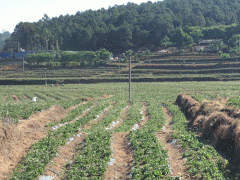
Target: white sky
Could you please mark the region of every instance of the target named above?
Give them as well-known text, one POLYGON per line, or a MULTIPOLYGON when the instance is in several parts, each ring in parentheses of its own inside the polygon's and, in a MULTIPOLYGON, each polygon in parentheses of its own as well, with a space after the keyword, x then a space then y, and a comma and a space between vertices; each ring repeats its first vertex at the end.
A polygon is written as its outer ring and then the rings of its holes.
MULTIPOLYGON (((50 18, 54 17, 58 17, 62 14, 63 15, 69 14, 70 15, 74 15, 79 11, 81 12, 89 9, 93 10, 97 10, 103 8, 108 9, 109 6, 120 5, 125 5, 130 2, 137 4, 145 3, 150 0, 113 0, 115 1, 107 0, 2 0, 0 7, 0 33, 4 30, 8 31, 11 33, 13 32, 16 25, 20 22, 36 22, 40 20, 46 13, 50 18)), ((151 0, 152 2, 156 2, 158 0, 151 0)))

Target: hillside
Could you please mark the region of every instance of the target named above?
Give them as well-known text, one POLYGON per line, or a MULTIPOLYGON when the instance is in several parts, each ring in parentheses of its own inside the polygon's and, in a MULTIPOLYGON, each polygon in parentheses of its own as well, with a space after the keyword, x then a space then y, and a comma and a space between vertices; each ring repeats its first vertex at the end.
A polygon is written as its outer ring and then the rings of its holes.
MULTIPOLYGON (((44 17, 37 22, 32 23, 24 22, 17 24, 11 38, 5 46, 3 52, 12 51, 16 51, 16 42, 20 42, 22 49, 31 50, 56 49, 58 43, 61 50, 69 50, 73 51, 88 50, 97 50, 105 48, 114 54, 118 54, 124 52, 129 49, 136 49, 147 46, 152 49, 165 46, 172 42, 171 37, 175 28, 182 26, 183 28, 192 26, 196 27, 227 26, 224 28, 220 28, 220 32, 231 24, 239 24, 239 15, 240 1, 216 0, 177 0, 166 0, 153 3, 149 1, 140 5, 129 3, 126 5, 118 5, 104 9, 100 9, 96 11, 89 10, 84 12, 78 12, 74 15, 70 15, 55 17, 51 19, 45 14, 44 17), (46 41, 48 38, 48 47, 46 47, 46 41)), ((221 33, 218 32, 206 38, 216 38, 215 35, 223 37, 221 33)), ((237 32, 235 30, 228 39, 237 32)), ((192 34, 193 40, 196 40, 193 32, 192 34)), ((187 29, 184 32, 190 33, 187 29)), ((207 35, 209 31, 202 35, 207 35)), ((239 27, 237 27, 238 32, 239 27)))

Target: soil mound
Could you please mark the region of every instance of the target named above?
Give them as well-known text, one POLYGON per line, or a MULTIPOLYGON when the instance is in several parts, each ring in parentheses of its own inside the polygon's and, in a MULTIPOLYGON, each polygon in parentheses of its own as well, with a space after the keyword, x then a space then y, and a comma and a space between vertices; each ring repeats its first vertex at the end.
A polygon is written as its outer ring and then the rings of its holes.
POLYGON ((231 159, 236 161, 240 159, 240 127, 238 118, 239 116, 238 110, 234 110, 230 107, 227 107, 226 104, 216 100, 212 101, 205 100, 200 103, 190 96, 183 94, 179 94, 177 98, 175 103, 180 107, 182 111, 189 120, 188 125, 191 130, 197 132, 205 139, 212 143, 213 147, 218 150, 224 152, 231 159))

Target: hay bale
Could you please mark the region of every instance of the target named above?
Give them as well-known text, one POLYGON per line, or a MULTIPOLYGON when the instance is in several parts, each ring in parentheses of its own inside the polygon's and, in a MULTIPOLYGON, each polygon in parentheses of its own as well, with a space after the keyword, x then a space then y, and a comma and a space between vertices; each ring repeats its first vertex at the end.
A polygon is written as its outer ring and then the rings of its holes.
POLYGON ((204 115, 200 115, 198 116, 194 119, 193 119, 191 123, 192 123, 191 128, 192 131, 201 131, 203 126, 203 123, 205 119, 205 116, 204 115))
POLYGON ((234 119, 233 119, 225 114, 226 113, 220 112, 215 112, 211 114, 210 115, 204 122, 203 125, 203 135, 205 139, 207 139, 212 140, 213 138, 214 133, 216 129, 220 127, 220 125, 233 125, 234 121, 235 123, 234 119))
POLYGON ((237 124, 235 130, 234 128, 234 133, 233 137, 234 135, 235 145, 235 157, 238 159, 240 159, 240 125, 238 124, 237 124))
POLYGON ((234 150, 234 145, 235 145, 234 141, 233 132, 233 126, 228 124, 223 124, 225 125, 220 125, 215 131, 213 134, 213 140, 212 145, 217 149, 222 151, 229 152, 229 153, 234 150))
POLYGON ((197 113, 198 113, 202 110, 201 105, 201 104, 190 96, 186 95, 179 94, 177 98, 175 103, 178 105, 185 114, 187 116, 192 119, 193 118, 195 118, 197 113))

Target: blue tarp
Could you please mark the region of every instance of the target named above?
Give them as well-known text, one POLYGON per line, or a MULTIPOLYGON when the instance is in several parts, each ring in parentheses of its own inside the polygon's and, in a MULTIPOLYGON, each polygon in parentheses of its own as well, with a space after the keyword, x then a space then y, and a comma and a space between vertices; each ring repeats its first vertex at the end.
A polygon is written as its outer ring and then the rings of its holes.
POLYGON ((0 54, 0 58, 8 58, 6 57, 13 58, 15 54, 16 56, 16 58, 26 57, 28 53, 29 54, 33 54, 35 52, 16 52, 12 53, 8 53, 0 54))

